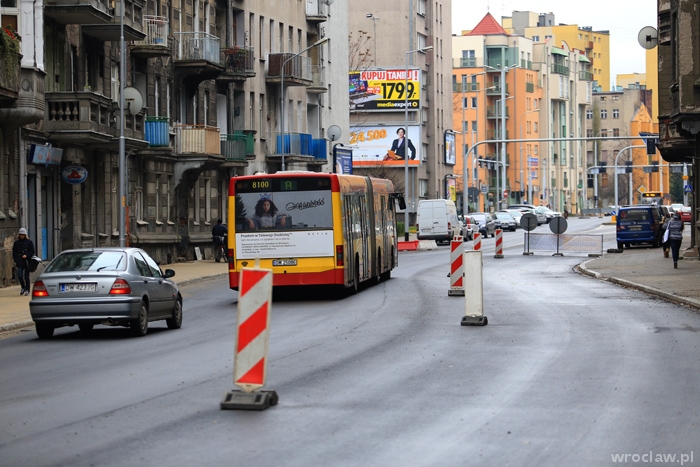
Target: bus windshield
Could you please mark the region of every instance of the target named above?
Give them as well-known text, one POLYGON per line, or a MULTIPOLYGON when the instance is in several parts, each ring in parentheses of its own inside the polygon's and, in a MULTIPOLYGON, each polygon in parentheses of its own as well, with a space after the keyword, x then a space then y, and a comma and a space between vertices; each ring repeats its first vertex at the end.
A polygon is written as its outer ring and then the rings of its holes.
POLYGON ((305 256, 310 257, 333 256, 333 211, 330 179, 326 177, 288 177, 283 178, 264 178, 237 180, 235 184, 236 242, 239 259, 266 258, 290 256, 305 256))

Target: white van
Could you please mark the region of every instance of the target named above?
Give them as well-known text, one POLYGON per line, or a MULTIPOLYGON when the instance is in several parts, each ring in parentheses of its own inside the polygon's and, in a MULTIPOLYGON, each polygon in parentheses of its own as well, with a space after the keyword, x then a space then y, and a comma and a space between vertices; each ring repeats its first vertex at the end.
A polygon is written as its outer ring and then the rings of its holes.
POLYGON ((417 216, 417 238, 420 240, 432 240, 449 242, 456 236, 461 235, 455 203, 451 200, 442 199, 420 200, 417 216))

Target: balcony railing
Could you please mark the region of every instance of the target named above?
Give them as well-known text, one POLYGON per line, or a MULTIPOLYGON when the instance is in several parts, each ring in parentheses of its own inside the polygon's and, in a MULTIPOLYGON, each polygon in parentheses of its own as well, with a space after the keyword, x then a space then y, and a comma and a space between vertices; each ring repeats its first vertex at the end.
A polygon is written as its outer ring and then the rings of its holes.
MULTIPOLYGON (((490 118, 501 118, 501 117, 503 113, 500 105, 496 105, 498 106, 487 106, 487 117, 490 118)), ((508 119, 509 115, 508 107, 506 107, 505 113, 506 119, 507 117, 508 119)))
POLYGON ((453 92, 474 92, 479 91, 479 83, 471 82, 461 83, 463 82, 453 82, 453 92))
POLYGON ((175 133, 176 153, 181 154, 220 154, 220 131, 218 127, 213 127, 206 125, 199 125, 179 124, 174 127, 175 133))
MULTIPOLYGON (((488 95, 500 95, 501 93, 501 83, 499 82, 488 82, 487 85, 487 91, 486 91, 488 95)), ((505 93, 508 94, 508 86, 506 82, 505 87, 505 93)))
POLYGON ((521 68, 531 70, 532 68, 532 62, 531 60, 521 59, 521 63, 520 66, 521 68))
POLYGON ((328 154, 328 140, 324 139, 312 139, 312 150, 314 158, 318 160, 327 160, 328 154))
POLYGON ((197 61, 204 60, 216 64, 221 65, 221 55, 220 40, 217 36, 203 32, 180 32, 175 34, 178 45, 176 52, 176 60, 181 61, 197 61))
POLYGON ((476 57, 471 57, 467 58, 461 57, 463 58, 456 58, 455 61, 455 67, 460 68, 473 68, 477 67, 477 61, 476 57))
POLYGON ((307 90, 307 92, 317 92, 315 93, 327 92, 327 85, 326 76, 325 72, 326 70, 325 66, 319 65, 311 65, 312 75, 312 84, 307 90))
POLYGON ((592 81, 594 80, 593 75, 594 74, 588 71, 579 71, 579 80, 586 81, 592 81))
POLYGON ((169 117, 150 116, 146 117, 145 126, 145 139, 149 144, 150 147, 170 147, 169 122, 169 117))
POLYGON ((275 154, 285 154, 307 156, 314 156, 313 149, 313 139, 311 134, 301 133, 292 133, 288 132, 283 135, 279 133, 272 133, 268 139, 268 144, 274 140, 274 145, 271 151, 267 151, 275 154))
MULTIPOLYGON (((255 56, 253 47, 245 46, 246 47, 234 46, 221 49, 221 62, 225 68, 224 75, 233 75, 240 76, 245 79, 248 76, 255 76, 254 62, 255 56)), ((225 76, 220 75, 220 79, 225 76)))
MULTIPOLYGON (((488 130, 487 133, 487 139, 490 140, 501 140, 505 138, 501 138, 502 132, 499 130, 488 130)), ((506 135, 505 140, 509 139, 508 132, 508 131, 506 131, 506 135)))
POLYGON ((80 131, 90 131, 110 135, 114 126, 111 119, 113 102, 109 98, 93 92, 53 92, 46 94, 46 113, 44 121, 44 130, 52 132, 63 131, 69 132, 80 131))
POLYGON ((279 82, 283 71, 284 75, 285 85, 302 84, 311 85, 313 78, 311 57, 297 56, 292 53, 274 53, 267 56, 267 79, 279 82), (299 80, 305 82, 300 84, 299 80))
POLYGON ((306 16, 308 21, 326 21, 328 16, 327 7, 327 2, 324 0, 307 0, 306 5, 306 16))
POLYGON ((526 92, 530 92, 530 93, 534 92, 534 87, 535 89, 534 83, 528 82, 526 82, 526 92))
POLYGON ((220 139, 221 153, 227 161, 245 161, 248 154, 254 154, 254 137, 252 133, 236 132, 232 134, 221 134, 220 139))
POLYGON ((136 46, 157 46, 168 47, 169 19, 163 16, 145 15, 143 21, 143 27, 146 38, 142 41, 138 41, 133 44, 136 46))
POLYGON ((551 67, 551 72, 554 73, 569 76, 570 71, 568 66, 557 64, 552 64, 551 67))

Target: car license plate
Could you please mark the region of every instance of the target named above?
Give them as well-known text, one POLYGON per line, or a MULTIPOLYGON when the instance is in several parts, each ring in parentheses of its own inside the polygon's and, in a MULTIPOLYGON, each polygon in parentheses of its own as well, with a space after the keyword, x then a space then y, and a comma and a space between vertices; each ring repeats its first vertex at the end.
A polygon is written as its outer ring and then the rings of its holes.
POLYGON ((273 260, 272 263, 273 266, 296 266, 297 264, 297 260, 295 259, 284 259, 280 260, 273 260))
POLYGON ((96 283, 69 283, 67 284, 60 284, 60 293, 73 292, 96 292, 96 283))

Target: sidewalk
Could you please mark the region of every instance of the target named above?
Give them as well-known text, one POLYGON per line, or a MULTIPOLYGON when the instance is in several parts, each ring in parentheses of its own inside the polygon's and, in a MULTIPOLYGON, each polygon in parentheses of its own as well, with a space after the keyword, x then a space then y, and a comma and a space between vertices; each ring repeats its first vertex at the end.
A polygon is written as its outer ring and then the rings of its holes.
MULTIPOLYGON (((692 307, 700 310, 700 262, 695 258, 685 258, 678 262, 678 269, 674 269, 672 259, 663 257, 662 249, 656 248, 637 247, 630 249, 624 249, 624 253, 606 253, 601 257, 584 261, 576 268, 579 272, 596 278, 643 291, 656 296, 692 307)), ((19 296, 20 286, 0 288, 0 333, 33 325, 29 311, 30 296, 19 296)), ((182 286, 204 280, 227 275, 227 263, 216 263, 212 260, 187 262, 161 266, 163 270, 167 268, 175 270, 176 274, 173 279, 178 285, 182 286)), ((681 258, 685 249, 689 247, 690 239, 686 235, 681 250, 681 258)))
MULTIPOLYGON (((29 310, 30 296, 20 296, 20 285, 0 288, 0 332, 8 331, 34 325, 29 310)), ((228 271, 228 263, 217 263, 211 260, 177 263, 168 265, 161 265, 161 269, 173 269, 176 273, 172 280, 182 286, 217 277, 226 275, 228 271)))

